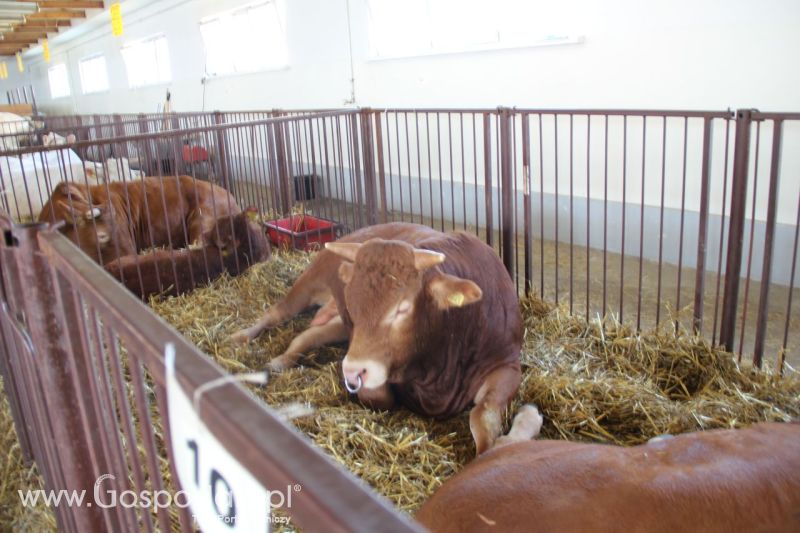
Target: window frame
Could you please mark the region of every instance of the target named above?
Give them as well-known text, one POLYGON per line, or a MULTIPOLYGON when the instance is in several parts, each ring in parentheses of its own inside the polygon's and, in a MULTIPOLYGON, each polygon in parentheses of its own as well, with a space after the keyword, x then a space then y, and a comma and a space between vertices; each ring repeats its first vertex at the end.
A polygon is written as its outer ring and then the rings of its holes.
MULTIPOLYGON (((128 84, 128 89, 138 89, 148 87, 153 87, 161 85, 168 85, 172 83, 172 62, 170 57, 169 42, 166 34, 162 32, 157 34, 127 42, 120 47, 120 51, 125 67, 128 84), (146 44, 151 43, 155 44, 159 39, 163 39, 166 47, 167 73, 168 75, 166 79, 158 79, 157 80, 134 84, 131 78, 131 73, 128 67, 128 63, 125 59, 125 50, 146 44)), ((158 70, 161 65, 157 65, 158 70)))
POLYGON ((50 91, 50 96, 52 100, 55 100, 64 98, 68 98, 72 96, 72 90, 70 77, 67 63, 62 61, 47 68, 48 76, 48 87, 50 91), (66 93, 64 94, 55 95, 53 89, 53 84, 50 73, 60 68, 64 69, 66 93))
POLYGON ((257 0, 234 8, 225 10, 203 18, 198 23, 198 29, 200 33, 204 51, 204 61, 203 70, 205 79, 210 80, 227 77, 246 75, 264 72, 275 72, 287 70, 289 66, 289 52, 287 27, 285 14, 286 10, 285 3, 280 0, 257 0), (278 64, 259 66, 237 70, 218 72, 209 72, 208 67, 209 44, 203 33, 202 26, 227 17, 233 17, 240 13, 256 8, 272 4, 277 16, 277 23, 281 29, 284 48, 282 51, 284 55, 283 62, 278 64))
POLYGON ((81 90, 83 95, 96 94, 110 91, 110 80, 108 74, 108 62, 104 53, 100 52, 83 57, 78 62, 78 68, 81 85, 81 90), (103 58, 105 77, 105 88, 92 90, 87 91, 85 86, 83 64, 93 60, 99 59, 103 58))
POLYGON ((566 32, 560 31, 554 33, 548 32, 528 35, 523 38, 515 38, 511 36, 504 36, 505 32, 500 24, 495 24, 494 28, 498 35, 497 41, 492 42, 468 44, 434 45, 436 34, 436 22, 432 16, 432 3, 438 0, 424 0, 426 7, 426 18, 420 21, 420 25, 427 32, 425 36, 431 47, 423 50, 418 49, 391 53, 381 53, 376 43, 373 43, 373 32, 381 29, 374 26, 372 0, 364 0, 367 8, 367 22, 368 46, 367 61, 378 61, 461 54, 469 54, 481 52, 579 44, 584 43, 584 36, 571 30, 566 32))

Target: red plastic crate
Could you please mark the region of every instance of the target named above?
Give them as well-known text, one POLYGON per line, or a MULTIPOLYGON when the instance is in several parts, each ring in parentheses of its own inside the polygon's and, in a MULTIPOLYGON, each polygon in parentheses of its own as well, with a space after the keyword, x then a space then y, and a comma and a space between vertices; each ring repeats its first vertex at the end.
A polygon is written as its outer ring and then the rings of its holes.
POLYGON ((190 163, 206 161, 208 160, 208 152, 204 147, 195 145, 192 146, 188 145, 183 145, 182 156, 184 162, 190 163))
POLYGON ((269 221, 264 223, 267 228, 267 233, 275 246, 285 246, 307 251, 322 248, 324 243, 334 241, 337 237, 337 230, 341 227, 337 222, 308 215, 292 215, 292 217, 269 221))

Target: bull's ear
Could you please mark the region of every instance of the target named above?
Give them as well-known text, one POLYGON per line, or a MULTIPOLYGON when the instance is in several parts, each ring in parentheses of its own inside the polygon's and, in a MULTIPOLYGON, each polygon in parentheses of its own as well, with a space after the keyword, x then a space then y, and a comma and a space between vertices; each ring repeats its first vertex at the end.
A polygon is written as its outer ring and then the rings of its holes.
POLYGON ((258 211, 256 207, 252 206, 250 206, 243 211, 248 219, 252 222, 258 222, 258 211))
POLYGON ((440 310, 462 307, 476 302, 482 299, 482 291, 479 286, 472 281, 445 274, 439 274, 430 281, 428 287, 429 292, 440 310))
POLYGON ((326 249, 329 250, 343 258, 351 262, 355 262, 356 255, 362 243, 329 242, 325 244, 326 249))
POLYGON ((445 261, 445 255, 441 253, 433 251, 414 248, 414 252, 415 268, 419 271, 423 271, 442 263, 445 261))
POLYGON ((343 283, 347 284, 351 281, 353 274, 354 267, 352 263, 348 262, 342 262, 339 267, 338 272, 339 277, 343 283))

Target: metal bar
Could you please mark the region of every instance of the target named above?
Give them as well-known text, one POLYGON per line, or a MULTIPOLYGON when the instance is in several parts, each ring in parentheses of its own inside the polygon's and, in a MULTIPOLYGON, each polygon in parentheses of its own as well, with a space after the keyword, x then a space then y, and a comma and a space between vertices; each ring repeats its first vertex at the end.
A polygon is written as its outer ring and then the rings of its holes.
POLYGON ((492 200, 492 150, 491 127, 491 115, 488 113, 483 113, 483 130, 484 180, 485 210, 486 242, 491 248, 493 245, 493 222, 494 218, 492 200))
POLYGON ((725 278, 719 340, 725 349, 732 352, 734 348, 735 325, 741 273, 744 229, 745 207, 747 192, 748 169, 750 146, 750 127, 752 115, 750 110, 737 110, 733 173, 731 188, 731 214, 728 235, 728 251, 726 261, 725 278))
POLYGON ((711 118, 706 117, 704 121, 703 136, 703 150, 701 174, 701 188, 699 222, 695 290, 694 315, 693 327, 696 334, 701 335, 703 327, 703 314, 705 295, 705 278, 707 247, 711 164, 711 139, 712 133, 711 118))
POLYGON ((760 368, 762 363, 768 316, 768 305, 773 255, 774 255, 774 242, 777 213, 777 202, 781 156, 783 120, 777 119, 773 121, 773 131, 770 176, 764 246, 764 251, 757 322, 756 327, 753 360, 754 367, 760 368))
POLYGON ((502 240, 502 258, 507 271, 513 280, 515 276, 516 258, 513 244, 513 205, 514 185, 512 175, 512 166, 511 155, 512 149, 510 111, 507 107, 498 110, 500 121, 500 139, 501 179, 500 191, 502 200, 501 222, 502 240))
POLYGON ((524 233, 524 291, 526 296, 530 295, 532 287, 532 248, 531 225, 530 162, 530 139, 529 114, 521 114, 522 144, 523 186, 524 233))
MULTIPOLYGON (((386 173, 384 157, 383 131, 381 121, 381 116, 387 116, 380 111, 374 111, 371 116, 370 120, 374 119, 374 142, 377 149, 378 185, 379 189, 380 221, 384 223, 388 222, 387 196, 386 185, 386 173)), ((389 159, 389 167, 390 185, 391 187, 391 159, 389 159)), ((389 149, 389 158, 391 154, 389 149)))
POLYGON ((746 273, 744 277, 745 288, 742 303, 741 326, 739 334, 739 347, 737 360, 740 361, 743 353, 745 330, 747 322, 749 306, 749 296, 751 281, 751 274, 755 232, 758 194, 758 187, 760 152, 761 141, 760 136, 762 121, 756 122, 756 131, 754 161, 753 168, 753 191, 752 208, 750 216, 750 229, 748 237, 748 248, 746 264, 746 273))

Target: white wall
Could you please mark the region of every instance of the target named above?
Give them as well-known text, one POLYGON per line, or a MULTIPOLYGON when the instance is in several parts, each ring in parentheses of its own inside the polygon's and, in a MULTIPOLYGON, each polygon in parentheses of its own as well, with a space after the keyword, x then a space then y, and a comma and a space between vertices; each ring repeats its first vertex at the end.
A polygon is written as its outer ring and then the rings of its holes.
MULTIPOLYGON (((97 19, 96 28, 66 42, 51 39, 52 64, 63 60, 69 66, 73 97, 50 100, 46 67, 38 50, 26 54, 27 73, 19 76, 10 57, 11 79, 0 83, 1 90, 33 82, 41 109, 54 113, 97 113, 155 111, 169 87, 177 111, 340 107, 346 104, 369 107, 494 107, 501 105, 528 108, 642 108, 718 110, 757 107, 764 111, 800 111, 800 69, 795 67, 800 49, 800 2, 796 0, 605 0, 518 0, 539 3, 542 15, 530 24, 584 37, 580 44, 379 60, 369 59, 367 1, 363 0, 286 0, 289 67, 282 70, 216 78, 202 84, 204 61, 198 21, 206 16, 244 4, 248 0, 163 0, 156 2, 129 0, 123 4, 124 37, 111 37, 109 22, 97 19), (119 49, 124 43, 163 32, 168 37, 173 79, 169 84, 130 90, 119 49), (111 90, 87 96, 80 95, 78 60, 101 51, 107 55, 111 90), (356 99, 351 101, 351 75, 356 99)), ((668 127, 666 208, 698 210, 700 162, 699 123, 689 124, 686 196, 681 193, 683 124, 679 120, 668 127)), ((797 124, 788 124, 785 133, 778 224, 794 225, 800 182, 800 132, 797 124)), ((630 122, 626 194, 628 203, 636 203, 641 195, 641 119, 630 122)), ((620 123, 611 121, 609 200, 620 201, 623 189, 620 123)), ((712 215, 721 213, 724 127, 717 124, 714 131, 712 215)), ((648 184, 660 175, 660 122, 648 122, 646 172, 648 184)), ((599 126, 592 129, 591 198, 601 198, 603 165, 599 126)), ((770 131, 764 127, 755 219, 764 221, 770 131)), ((566 127, 561 122, 559 134, 560 195, 568 188, 566 127)), ((657 207, 661 202, 659 188, 647 184, 644 204, 657 207)), ((544 194, 556 192, 552 160, 545 168, 544 194)), ((576 154, 585 149, 582 117, 576 119, 576 154)), ((576 168, 576 195, 586 197, 582 165, 576 168)), ((479 182, 483 179, 455 163, 454 175, 479 182)))
MULTIPOLYGON (((797 110, 800 104, 800 69, 790 67, 800 50, 800 3, 795 0, 663 0, 644 2, 633 0, 541 2, 544 15, 558 28, 585 36, 582 44, 375 61, 367 60, 368 40, 366 0, 349 0, 357 106, 470 106, 667 108, 718 109, 757 106, 764 110, 797 110)), ((177 110, 199 110, 203 105, 203 56, 198 24, 199 18, 242 4, 243 0, 166 0, 151 2, 130 14, 125 6, 136 7, 131 1, 123 3, 125 35, 120 38, 111 37, 109 24, 67 43, 51 42, 52 62, 68 61, 75 97, 50 101, 45 66, 38 51, 27 55, 27 74, 19 76, 10 60, 11 78, 0 84, 2 90, 32 81, 42 107, 51 111, 89 113, 119 111, 152 111, 162 98, 166 85, 129 91, 119 49, 124 42, 164 31, 168 37, 173 71, 172 89, 177 110), (107 53, 112 88, 104 94, 80 96, 77 63, 80 58, 99 51, 107 53)), ((205 109, 249 109, 341 106, 350 96, 350 59, 348 36, 347 0, 287 0, 290 67, 286 70, 220 78, 207 83, 205 109)))

